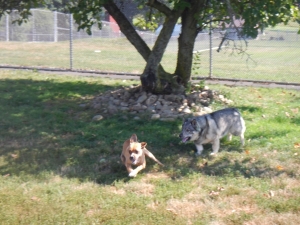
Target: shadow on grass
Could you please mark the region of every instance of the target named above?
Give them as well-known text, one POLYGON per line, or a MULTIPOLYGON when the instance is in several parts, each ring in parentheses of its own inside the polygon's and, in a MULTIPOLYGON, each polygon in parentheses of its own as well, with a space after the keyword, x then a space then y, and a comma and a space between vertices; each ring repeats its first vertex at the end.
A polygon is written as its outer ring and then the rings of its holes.
MULTIPOLYGON (((116 87, 100 84, 95 84, 84 82, 68 82, 38 81, 22 79, 24 80, 0 80, 0 108, 2 115, 0 122, 0 174, 21 177, 32 176, 38 179, 48 179, 49 175, 54 174, 70 178, 76 178, 82 181, 89 180, 101 183, 111 183, 119 179, 127 180, 127 173, 125 168, 120 162, 120 157, 123 142, 135 132, 138 136, 139 140, 148 142, 149 150, 161 160, 170 149, 170 145, 175 146, 177 141, 179 122, 167 123, 145 119, 139 121, 133 120, 131 115, 127 115, 127 119, 121 115, 111 116, 99 121, 92 121, 92 117, 98 112, 88 106, 80 107, 84 103, 88 103, 93 96, 116 87)), ((156 164, 147 159, 148 166, 151 170, 156 164)))
POLYGON ((256 160, 254 163, 252 158, 247 158, 241 161, 235 160, 231 160, 227 158, 223 157, 223 158, 218 159, 211 164, 209 163, 201 169, 201 172, 207 175, 214 176, 242 176, 246 178, 254 177, 265 178, 269 178, 277 176, 285 172, 277 169, 268 167, 264 161, 262 160, 256 160))

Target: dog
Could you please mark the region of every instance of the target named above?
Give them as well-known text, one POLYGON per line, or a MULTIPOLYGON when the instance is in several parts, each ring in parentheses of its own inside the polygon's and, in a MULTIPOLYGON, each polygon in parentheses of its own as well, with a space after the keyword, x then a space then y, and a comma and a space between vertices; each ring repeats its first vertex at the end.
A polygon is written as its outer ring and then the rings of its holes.
POLYGON ((138 143, 140 142, 138 142, 136 134, 132 134, 132 135, 129 139, 124 142, 121 157, 121 159, 127 170, 129 174, 129 177, 134 177, 143 169, 145 169, 146 165, 146 160, 145 156, 147 156, 153 160, 157 163, 162 166, 164 166, 160 161, 156 159, 154 155, 148 150, 146 148, 147 143, 145 142, 138 143), (137 166, 134 170, 132 166, 137 166))
POLYGON ((232 135, 240 137, 240 140, 243 146, 244 144, 244 135, 246 128, 244 120, 238 110, 234 108, 226 108, 212 113, 196 117, 186 119, 182 126, 182 130, 179 136, 183 142, 194 141, 197 151, 196 155, 201 155, 203 148, 203 144, 212 143, 212 151, 211 155, 218 153, 220 145, 220 139, 228 134, 228 140, 231 140, 232 135))

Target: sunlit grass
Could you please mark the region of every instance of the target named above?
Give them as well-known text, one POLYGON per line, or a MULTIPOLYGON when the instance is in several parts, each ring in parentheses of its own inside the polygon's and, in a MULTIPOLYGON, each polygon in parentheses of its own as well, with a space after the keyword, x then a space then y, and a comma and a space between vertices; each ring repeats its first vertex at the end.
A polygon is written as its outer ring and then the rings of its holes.
MULTIPOLYGON (((296 34, 295 27, 288 26, 283 28, 287 29, 291 28, 291 32, 283 33, 283 29, 279 26, 280 33, 275 29, 266 29, 265 36, 261 34, 259 38, 254 40, 247 40, 248 45, 243 41, 236 41, 235 44, 238 49, 242 47, 245 52, 233 51, 234 42, 230 42, 230 46, 225 47, 226 41, 219 52, 215 48, 219 46, 221 38, 213 38, 213 46, 212 59, 210 62, 209 44, 208 36, 204 37, 196 42, 194 50, 200 50, 200 61, 194 60, 194 68, 191 75, 206 77, 209 75, 211 61, 212 63, 212 77, 255 80, 264 80, 282 82, 300 82, 300 71, 294 68, 300 67, 299 60, 300 48, 299 44, 300 36, 296 34), (282 36, 285 40, 271 40, 270 38, 277 38, 282 36), (201 67, 196 69, 196 64, 201 67)), ((145 68, 146 62, 129 42, 126 38, 88 38, 80 40, 74 40, 73 45, 72 69, 89 70, 96 70, 103 71, 141 74, 145 68)), ((55 42, 45 42, 41 43, 37 42, 6 42, 2 41, 0 44, 0 61, 2 65, 41 67, 70 69, 70 44, 68 41, 53 43, 55 42)), ((167 72, 173 73, 176 66, 177 54, 177 39, 173 37, 166 50, 161 63, 167 72)), ((148 48, 152 48, 151 43, 148 48)))

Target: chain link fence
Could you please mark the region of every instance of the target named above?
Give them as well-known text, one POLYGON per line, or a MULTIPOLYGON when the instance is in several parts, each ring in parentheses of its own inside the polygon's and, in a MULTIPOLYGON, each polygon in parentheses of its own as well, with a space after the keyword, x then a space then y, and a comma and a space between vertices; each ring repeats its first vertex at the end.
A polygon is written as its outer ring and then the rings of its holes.
MULTIPOLYGON (((17 14, 4 15, 0 21, 0 65, 71 69, 76 70, 85 70, 141 74, 146 63, 121 32, 117 24, 103 21, 101 30, 93 26, 92 35, 87 35, 85 31, 77 31, 77 26, 72 20, 71 14, 66 14, 44 10, 33 9, 29 21, 20 26, 11 22, 17 18, 17 14)), ((231 40, 226 40, 220 48, 221 41, 224 35, 224 31, 212 30, 211 35, 207 32, 199 33, 195 43, 194 52, 193 77, 230 79, 292 83, 300 83, 300 35, 297 35, 297 28, 283 27, 279 29, 267 29, 255 39, 239 40, 234 32, 227 31, 227 37, 231 40)), ((172 36, 162 61, 163 67, 169 72, 173 72, 176 65, 177 53, 177 42, 178 36, 172 36)), ((153 32, 139 32, 140 35, 151 48, 158 36, 153 32)))

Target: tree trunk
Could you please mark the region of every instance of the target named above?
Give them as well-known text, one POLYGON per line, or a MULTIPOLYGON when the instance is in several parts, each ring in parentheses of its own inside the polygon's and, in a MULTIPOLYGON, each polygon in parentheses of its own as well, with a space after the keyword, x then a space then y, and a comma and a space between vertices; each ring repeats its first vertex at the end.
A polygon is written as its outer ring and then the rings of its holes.
POLYGON ((171 74, 166 73, 163 69, 159 68, 159 66, 166 48, 168 44, 172 34, 174 28, 180 15, 180 12, 175 12, 166 18, 166 19, 162 29, 158 37, 147 61, 147 64, 141 77, 141 81, 143 88, 147 91, 154 93, 168 94, 176 92, 182 92, 176 81, 171 74))
MULTIPOLYGON (((158 60, 155 59, 156 55, 158 55, 161 53, 157 53, 158 52, 160 51, 161 46, 169 44, 168 43, 169 38, 167 38, 164 42, 163 38, 161 38, 163 41, 163 45, 159 44, 154 47, 156 49, 156 54, 152 52, 145 42, 136 31, 134 27, 131 24, 126 17, 121 11, 115 4, 115 3, 111 1, 103 5, 110 15, 115 19, 119 26, 121 31, 126 37, 129 41, 136 49, 148 64, 155 64, 157 68, 152 71, 157 71, 152 75, 154 75, 154 80, 156 80, 158 70, 160 75, 161 74, 166 74, 166 73, 163 68, 160 64, 161 58, 158 60), (148 63, 149 59, 152 62, 148 63)), ((150 71, 149 76, 146 80, 153 80, 152 76, 150 71)), ((146 87, 148 86, 145 82, 145 89, 149 91, 151 91, 152 90, 146 87)), ((173 28, 176 25, 174 24, 173 28)), ((177 18, 178 19, 179 15, 177 18)), ((143 81, 142 84, 143 86, 143 81)))
POLYGON ((182 31, 178 40, 178 48, 177 63, 175 73, 177 76, 177 82, 182 85, 186 87, 190 81, 192 68, 193 58, 193 51, 196 38, 199 31, 198 23, 197 22, 198 20, 196 19, 200 11, 205 5, 205 1, 194 0, 189 3, 191 3, 191 7, 185 9, 185 10, 182 14, 182 31))

